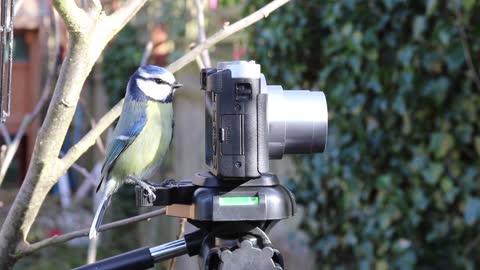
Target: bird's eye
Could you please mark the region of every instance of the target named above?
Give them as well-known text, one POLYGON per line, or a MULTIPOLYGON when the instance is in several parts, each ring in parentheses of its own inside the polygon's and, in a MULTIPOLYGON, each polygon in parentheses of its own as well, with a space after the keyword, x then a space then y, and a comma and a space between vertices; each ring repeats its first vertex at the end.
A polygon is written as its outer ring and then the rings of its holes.
POLYGON ((164 81, 160 79, 156 78, 158 79, 154 79, 155 83, 160 84, 164 83, 164 81))

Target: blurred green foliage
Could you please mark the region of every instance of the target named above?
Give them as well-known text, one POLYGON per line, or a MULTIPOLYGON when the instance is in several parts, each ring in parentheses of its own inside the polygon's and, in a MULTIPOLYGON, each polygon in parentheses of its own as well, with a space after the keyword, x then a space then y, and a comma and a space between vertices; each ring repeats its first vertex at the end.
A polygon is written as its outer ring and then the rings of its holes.
POLYGON ((138 29, 130 24, 127 24, 110 44, 110 47, 105 50, 102 68, 103 80, 109 99, 109 104, 111 108, 113 106, 125 96, 125 90, 129 79, 139 66, 141 62, 145 44, 145 42, 142 43, 138 29))
MULTIPOLYGON (((155 25, 165 25, 168 32, 169 38, 176 41, 185 35, 185 21, 188 17, 186 3, 182 1, 168 1, 164 3, 156 2, 151 2, 146 13, 141 15, 147 17, 146 22, 139 22, 127 24, 114 39, 105 51, 102 65, 103 81, 109 97, 109 105, 113 106, 124 97, 127 84, 130 77, 136 70, 140 66, 144 51, 147 41, 150 37, 151 28, 155 25)), ((177 58, 183 55, 183 51, 175 51, 171 53, 177 58)))
MULTIPOLYGON (((322 89, 326 93, 329 109, 329 138, 326 154, 298 157, 298 176, 291 186, 299 203, 305 210, 301 227, 309 236, 320 268, 352 269, 470 269, 480 267, 480 186, 480 85, 475 85, 472 78, 478 75, 469 68, 465 55, 468 49, 477 70, 480 52, 480 4, 476 0, 454 1, 429 0, 425 1, 390 0, 376 1, 344 0, 312 1, 304 0, 291 2, 255 25, 251 32, 250 57, 260 63, 270 84, 281 84, 287 87, 322 89)), ((264 3, 252 2, 252 10, 264 3)))

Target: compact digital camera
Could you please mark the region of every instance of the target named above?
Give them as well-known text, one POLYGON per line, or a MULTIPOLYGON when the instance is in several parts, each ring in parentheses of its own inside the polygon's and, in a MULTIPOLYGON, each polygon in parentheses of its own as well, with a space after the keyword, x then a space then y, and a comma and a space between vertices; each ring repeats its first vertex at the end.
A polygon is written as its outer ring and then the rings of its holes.
POLYGON ((323 152, 326 145, 328 129, 328 115, 326 98, 322 91, 299 90, 283 90, 282 86, 276 85, 268 85, 259 65, 252 61, 219 62, 216 68, 207 68, 201 70, 201 89, 206 91, 205 100, 206 163, 210 167, 211 173, 223 180, 256 179, 269 171, 269 159, 281 159, 284 154, 294 154, 323 152))

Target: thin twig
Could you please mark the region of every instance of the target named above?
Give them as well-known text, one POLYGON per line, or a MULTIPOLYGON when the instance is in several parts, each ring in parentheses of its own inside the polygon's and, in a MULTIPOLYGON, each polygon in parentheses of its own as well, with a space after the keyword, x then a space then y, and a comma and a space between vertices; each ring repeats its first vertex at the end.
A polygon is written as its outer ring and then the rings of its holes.
POLYGON ((224 26, 224 28, 216 33, 200 44, 195 48, 167 67, 171 72, 175 72, 189 63, 195 60, 195 57, 201 53, 201 52, 217 43, 227 37, 235 33, 268 16, 272 12, 291 0, 274 0, 260 9, 244 18, 232 24, 224 26))
POLYGON ((108 40, 114 37, 131 19, 144 5, 147 0, 128 0, 123 3, 123 5, 112 14, 108 16, 104 21, 104 25, 107 30, 108 28, 108 40))
MULTIPOLYGON (((87 169, 75 163, 73 164, 72 164, 70 168, 76 171, 82 175, 94 185, 96 185, 96 183, 95 179, 90 173, 87 169)), ((60 157, 63 157, 64 155, 64 153, 62 151, 60 154, 60 157)))
POLYGON ((68 151, 62 159, 67 169, 70 166, 87 150, 95 143, 97 138, 115 121, 119 115, 121 111, 123 104, 123 99, 118 103, 98 121, 95 127, 85 134, 83 138, 68 150, 68 151))
POLYGON ((144 51, 140 65, 143 66, 148 64, 148 59, 149 61, 153 48, 153 44, 152 40, 149 40, 145 46, 144 51))
POLYGON ((91 185, 95 186, 96 185, 96 181, 94 177, 89 173, 87 169, 75 163, 73 164, 72 164, 71 168, 79 173, 87 179, 91 184, 91 185))
POLYGON ((480 89, 480 79, 477 71, 473 62, 471 54, 469 48, 467 39, 467 35, 464 27, 463 20, 463 15, 459 9, 455 9, 455 11, 457 16, 458 30, 459 28, 460 37, 462 44, 464 56, 465 59, 470 72, 469 73, 471 78, 476 86, 479 91, 480 89))
MULTIPOLYGON (((198 37, 198 41, 199 43, 203 43, 206 39, 205 21, 204 17, 203 6, 203 1, 201 0, 194 0, 196 8, 197 17, 198 37)), ((211 62, 208 50, 203 50, 200 56, 202 60, 204 68, 205 67, 211 67, 211 62)))
MULTIPOLYGON (((88 109, 88 107, 84 99, 80 97, 79 101, 89 121, 91 128, 94 128, 97 124, 94 117, 93 116, 88 109)), ((105 145, 102 140, 100 136, 99 136, 96 141, 96 144, 98 149, 101 153, 104 156, 106 152, 105 145)))
MULTIPOLYGON (((88 236, 89 228, 88 228, 56 236, 54 236, 29 245, 24 245, 18 249, 15 255, 17 259, 28 255, 38 250, 51 245, 66 242, 72 239, 88 236)), ((141 221, 148 220, 154 217, 165 214, 165 207, 157 210, 147 213, 139 215, 129 218, 113 222, 100 226, 99 231, 104 231, 112 229, 134 223, 141 221)))
POLYGON ((93 180, 93 181, 88 179, 84 179, 83 183, 77 189, 74 196, 73 201, 74 204, 78 204, 81 201, 88 195, 88 191, 90 190, 97 185, 96 180, 97 179, 99 179, 101 172, 101 166, 102 166, 101 162, 97 162, 93 169, 89 173, 89 174, 93 180))
MULTIPOLYGON (((179 231, 176 237, 177 241, 178 240, 183 237, 185 230, 185 228, 186 218, 180 218, 179 223, 179 231)), ((176 257, 172 257, 174 258, 170 259, 168 270, 173 270, 175 266, 176 262, 176 257)))
POLYGON ((5 145, 1 145, 0 150, 0 164, 3 164, 4 160, 5 162, 5 157, 7 149, 8 149, 7 145, 3 144, 5 145))
POLYGON ((24 0, 16 0, 14 6, 14 12, 13 14, 15 17, 23 4, 24 0))
POLYGON ((480 242, 480 235, 478 235, 472 240, 474 241, 469 242, 464 249, 463 252, 466 255, 468 255, 474 247, 475 248, 480 242))
POLYGON ((54 36, 54 52, 52 56, 52 63, 50 67, 49 72, 45 84, 43 88, 42 95, 39 101, 31 114, 33 118, 37 117, 44 106, 50 95, 55 78, 57 68, 60 63, 59 58, 60 58, 61 32, 59 21, 59 14, 55 9, 51 8, 52 20, 55 35, 54 36))
MULTIPOLYGON (((272 12, 291 0, 275 0, 248 16, 231 25, 226 26, 202 43, 167 67, 168 70, 174 73, 191 62, 204 50, 209 48, 229 36, 235 33, 268 16, 272 12)), ((67 167, 74 163, 79 157, 93 145, 97 137, 101 135, 119 116, 123 105, 124 100, 122 99, 108 112, 97 122, 97 126, 89 131, 79 142, 72 147, 62 159, 63 162, 67 167)))
POLYGON ((85 5, 83 8, 86 10, 89 15, 93 15, 94 14, 100 10, 102 9, 102 5, 100 2, 100 0, 89 0, 87 1, 82 1, 82 5, 86 4, 85 5))
POLYGON ((2 136, 6 144, 8 145, 12 143, 11 137, 9 133, 5 124, 4 123, 0 123, 1 133, 2 136))
MULTIPOLYGON (((200 70, 207 67, 204 63, 202 59, 201 54, 199 55, 197 55, 195 59, 198 66, 200 70)), ((190 50, 194 49, 196 46, 196 44, 195 43, 191 43, 189 47, 190 50)))

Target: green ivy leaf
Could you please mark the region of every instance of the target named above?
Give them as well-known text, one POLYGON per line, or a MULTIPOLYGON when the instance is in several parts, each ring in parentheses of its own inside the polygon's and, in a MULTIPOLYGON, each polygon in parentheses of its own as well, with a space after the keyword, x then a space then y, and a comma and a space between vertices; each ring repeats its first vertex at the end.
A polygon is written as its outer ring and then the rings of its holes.
POLYGON ((413 191, 412 196, 413 201, 415 208, 420 210, 422 211, 426 209, 429 203, 429 199, 428 198, 423 191, 423 190, 417 188, 413 191))
POLYGON ((471 197, 467 202, 465 207, 464 216, 465 223, 469 225, 472 225, 479 219, 480 215, 480 198, 478 197, 471 197))
POLYGON ((426 13, 428 16, 433 14, 435 11, 437 7, 438 2, 436 1, 438 0, 427 0, 426 9, 426 13))
POLYGON ((423 39, 423 35, 426 29, 426 18, 423 16, 416 16, 413 22, 413 37, 415 40, 419 40, 423 39))
POLYGON ((462 0, 463 4, 464 7, 466 11, 470 11, 474 7, 476 0, 462 0))
POLYGON ((474 146, 476 151, 479 157, 480 155, 480 138, 479 136, 475 136, 474 141, 474 146))
POLYGON ((456 43, 451 49, 447 50, 446 54, 445 55, 445 59, 448 68, 450 72, 458 71, 463 64, 465 60, 463 48, 461 44, 460 43, 456 43))
POLYGON ((425 181, 426 182, 431 185, 432 185, 436 184, 442 174, 444 170, 444 168, 442 164, 438 163, 431 163, 423 172, 422 170, 422 175, 425 181))
POLYGON ((398 58, 402 65, 405 67, 409 66, 416 49, 414 46, 407 46, 403 48, 398 52, 398 58))
POLYGON ((440 132, 436 132, 431 135, 431 136, 429 149, 433 152, 435 157, 438 158, 443 158, 453 146, 454 144, 454 140, 451 134, 440 132))

